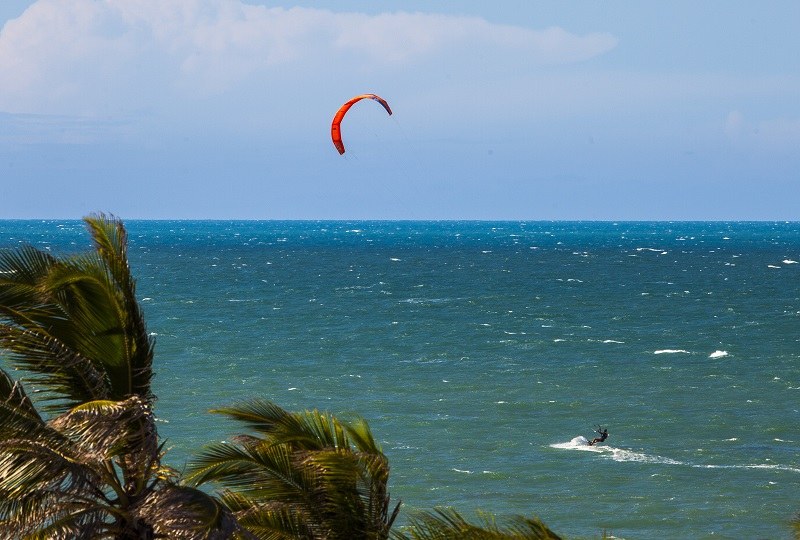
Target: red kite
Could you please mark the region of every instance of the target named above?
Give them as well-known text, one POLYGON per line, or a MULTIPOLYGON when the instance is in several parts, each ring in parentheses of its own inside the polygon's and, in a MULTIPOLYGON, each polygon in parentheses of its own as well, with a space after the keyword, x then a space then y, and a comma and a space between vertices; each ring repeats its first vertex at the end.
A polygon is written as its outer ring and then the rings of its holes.
POLYGON ((357 102, 363 99, 368 98, 376 101, 381 104, 391 116, 392 112, 387 102, 382 98, 375 94, 363 94, 354 97, 341 106, 335 115, 331 127, 331 136, 333 143, 340 154, 344 154, 345 150, 342 140, 340 126, 342 120, 349 109, 357 102))

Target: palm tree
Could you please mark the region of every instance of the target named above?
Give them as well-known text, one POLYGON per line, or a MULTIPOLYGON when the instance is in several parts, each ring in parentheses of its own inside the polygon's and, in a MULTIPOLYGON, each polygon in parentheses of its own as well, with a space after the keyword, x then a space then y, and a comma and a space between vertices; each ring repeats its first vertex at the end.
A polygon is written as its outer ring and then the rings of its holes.
POLYGON ((198 485, 213 481, 225 487, 220 498, 235 514, 240 524, 257 539, 386 539, 399 510, 399 502, 392 511, 387 487, 389 472, 388 460, 374 439, 366 422, 361 419, 347 422, 317 410, 291 413, 268 401, 254 400, 242 404, 213 411, 247 424, 256 434, 236 437, 232 443, 210 444, 189 466, 189 479, 198 485))
POLYGON ((96 249, 92 253, 60 258, 29 246, 0 253, 0 350, 6 350, 9 363, 29 374, 28 383, 35 387, 43 410, 50 418, 41 415, 19 382, 0 369, 0 538, 229 538, 237 527, 229 512, 214 498, 194 488, 179 485, 176 472, 161 465, 162 452, 152 411, 154 397, 150 389, 154 344, 147 332, 128 264, 126 231, 120 221, 101 215, 85 219, 96 249))
POLYGON ((455 510, 448 508, 438 508, 431 512, 421 513, 411 518, 409 527, 401 532, 395 532, 392 536, 394 540, 560 540, 561 537, 552 532, 546 525, 539 520, 518 516, 512 517, 502 528, 497 522, 493 515, 479 512, 480 524, 471 523, 455 510))

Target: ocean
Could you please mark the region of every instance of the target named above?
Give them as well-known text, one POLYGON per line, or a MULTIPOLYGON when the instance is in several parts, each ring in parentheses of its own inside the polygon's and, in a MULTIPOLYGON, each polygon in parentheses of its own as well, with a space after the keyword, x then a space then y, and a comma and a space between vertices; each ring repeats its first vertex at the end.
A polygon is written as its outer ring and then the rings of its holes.
MULTIPOLYGON (((451 505, 470 518, 478 510, 539 517, 555 531, 569 538, 600 538, 603 533, 626 539, 701 538, 792 538, 791 519, 800 508, 800 331, 800 222, 708 222, 128 221, 131 266, 156 350, 154 387, 160 434, 168 440, 167 463, 179 468, 205 443, 231 437, 239 428, 207 410, 254 397, 266 398, 292 411, 315 408, 366 419, 391 462, 391 498, 403 501, 401 523, 414 511, 451 505), (609 439, 597 447, 580 444, 599 424, 609 429, 609 439)), ((81 221, 0 221, 0 249, 28 243, 60 253, 89 250, 90 241, 81 221)))

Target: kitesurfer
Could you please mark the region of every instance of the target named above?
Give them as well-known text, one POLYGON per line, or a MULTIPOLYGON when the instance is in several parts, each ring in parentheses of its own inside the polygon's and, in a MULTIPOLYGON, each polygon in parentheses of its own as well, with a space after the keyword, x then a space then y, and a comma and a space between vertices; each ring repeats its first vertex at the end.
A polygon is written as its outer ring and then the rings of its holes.
POLYGON ((600 442, 604 442, 608 437, 608 433, 607 428, 605 429, 598 425, 598 429, 594 431, 600 436, 591 440, 588 444, 591 446, 595 444, 600 442))

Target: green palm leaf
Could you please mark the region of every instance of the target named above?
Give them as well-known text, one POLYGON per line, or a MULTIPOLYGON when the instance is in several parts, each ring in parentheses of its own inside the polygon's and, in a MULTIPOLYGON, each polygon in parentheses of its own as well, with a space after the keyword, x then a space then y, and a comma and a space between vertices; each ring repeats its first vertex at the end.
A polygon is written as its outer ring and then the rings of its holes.
POLYGON ((294 539, 314 539, 313 531, 307 525, 313 521, 302 512, 302 508, 287 502, 276 500, 267 503, 248 498, 238 492, 226 490, 220 494, 220 501, 236 515, 239 523, 252 538, 273 540, 294 539))
POLYGON ((30 380, 47 391, 39 398, 42 403, 52 403, 44 409, 53 412, 62 412, 72 406, 108 395, 110 391, 107 378, 91 360, 52 336, 42 328, 27 329, 16 326, 0 324, 0 346, 9 352, 9 360, 16 366, 32 374, 30 380))
POLYGON ((143 314, 136 298, 135 282, 131 274, 127 254, 127 233, 121 221, 102 215, 85 219, 93 238, 98 254, 105 263, 104 267, 109 272, 119 300, 120 318, 123 322, 124 335, 126 339, 125 348, 128 353, 129 374, 130 380, 129 392, 146 396, 150 396, 150 383, 152 376, 153 343, 147 331, 143 314))
POLYGON ((189 466, 189 480, 196 483, 217 482, 226 488, 223 499, 244 526, 259 538, 309 538, 386 538, 397 510, 389 514, 388 477, 388 461, 381 451, 364 421, 344 422, 332 415, 315 410, 291 413, 268 401, 254 400, 241 404, 212 411, 241 421, 252 428, 256 433, 235 438, 231 443, 209 445, 189 466), (302 522, 304 529, 296 528, 302 522))
POLYGON ((301 419, 268 400, 255 399, 231 407, 227 407, 211 410, 211 413, 222 414, 243 423, 252 429, 261 436, 270 435, 280 430, 295 434, 304 433, 305 429, 301 419))
POLYGON ((556 535, 539 520, 517 516, 512 518, 503 526, 498 525, 494 516, 479 512, 479 523, 471 523, 455 510, 447 508, 438 508, 431 512, 425 512, 412 517, 410 524, 406 531, 394 533, 393 538, 397 540, 560 540, 560 536, 556 535))
POLYGON ((296 504, 309 503, 309 494, 313 489, 312 479, 308 477, 307 472, 296 464, 291 449, 285 446, 272 446, 259 443, 246 445, 217 443, 208 446, 197 458, 190 463, 187 480, 197 485, 211 481, 216 482, 247 497, 259 500, 276 500, 296 504))
POLYGON ((0 346, 9 351, 9 359, 13 364, 34 374, 37 382, 51 392, 49 410, 62 412, 83 402, 100 399, 122 400, 133 393, 151 401, 150 381, 152 374, 153 343, 146 330, 144 318, 135 296, 135 284, 128 265, 125 231, 120 221, 100 215, 85 219, 97 251, 86 255, 58 258, 30 247, 0 253, 0 346))

